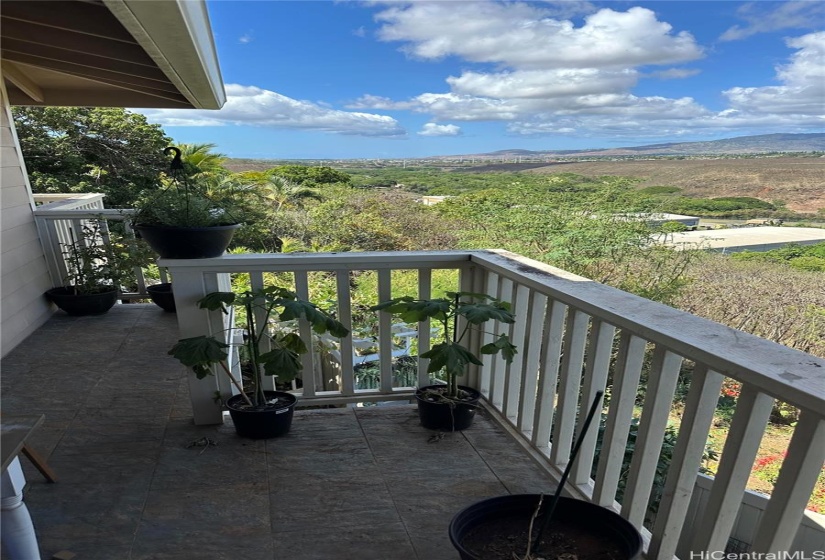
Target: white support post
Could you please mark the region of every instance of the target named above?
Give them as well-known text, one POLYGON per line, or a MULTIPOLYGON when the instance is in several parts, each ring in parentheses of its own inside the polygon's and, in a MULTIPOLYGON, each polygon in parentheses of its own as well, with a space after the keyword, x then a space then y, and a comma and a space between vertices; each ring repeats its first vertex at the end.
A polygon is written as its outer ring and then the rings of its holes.
POLYGON ((350 330, 346 337, 342 338, 340 343, 341 363, 341 391, 343 395, 350 396, 355 395, 354 384, 353 347, 352 326, 351 295, 349 281, 349 270, 339 270, 336 274, 336 281, 337 299, 339 307, 339 320, 346 328, 350 330))
MULTIPOLYGON (((393 343, 392 324, 392 316, 388 313, 382 312, 378 314, 379 326, 378 338, 380 359, 379 358, 380 380, 380 389, 382 393, 387 394, 392 393, 393 388, 392 367, 392 347, 393 343)), ((387 269, 382 269, 378 271, 378 302, 388 301, 392 297, 391 276, 391 271, 387 269)))
MULTIPOLYGON (((207 315, 207 311, 198 308, 197 302, 211 291, 211 285, 218 282, 207 282, 202 273, 185 268, 172 269, 176 282, 174 292, 180 338, 189 338, 203 335, 208 336, 216 334, 210 327, 212 321, 207 315)), ((220 387, 215 375, 226 375, 221 371, 216 371, 214 375, 198 380, 191 370, 187 370, 194 421, 196 425, 223 424, 222 407, 220 401, 215 399, 216 393, 220 393, 220 387)))
MULTIPOLYGON (((430 349, 430 334, 431 324, 429 319, 418 324, 418 334, 417 338, 418 346, 417 372, 418 386, 422 387, 429 384, 429 374, 426 372, 429 365, 429 360, 419 357, 430 349)), ((419 269, 418 280, 418 299, 430 299, 432 296, 432 269, 428 268, 419 269)))
MULTIPOLYGON (((299 321, 299 333, 301 338, 307 346, 309 351, 301 356, 302 372, 301 376, 302 382, 302 397, 307 398, 316 396, 316 384, 314 358, 316 354, 315 351, 314 339, 311 325, 307 319, 301 318, 299 321)), ((296 271, 294 275, 295 281, 295 289, 298 297, 309 302, 309 292, 308 275, 306 271, 296 271)))
POLYGON ((709 370, 706 365, 698 364, 693 372, 676 445, 673 454, 657 515, 652 539, 648 549, 648 556, 652 558, 672 558, 675 554, 686 518, 708 437, 724 377, 720 374, 709 370))

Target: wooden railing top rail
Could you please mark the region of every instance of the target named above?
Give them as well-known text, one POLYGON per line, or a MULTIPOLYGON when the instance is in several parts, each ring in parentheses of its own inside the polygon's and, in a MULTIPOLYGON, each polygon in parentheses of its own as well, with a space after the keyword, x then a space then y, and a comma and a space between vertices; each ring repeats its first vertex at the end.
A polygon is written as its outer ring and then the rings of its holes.
POLYGON ((799 407, 821 412, 825 409, 825 360, 677 309, 587 279, 525 257, 504 251, 481 251, 472 253, 472 261, 505 276, 515 277, 517 281, 618 327, 626 329, 651 342, 658 343, 689 359, 703 362, 719 373, 752 384, 769 395, 799 407))

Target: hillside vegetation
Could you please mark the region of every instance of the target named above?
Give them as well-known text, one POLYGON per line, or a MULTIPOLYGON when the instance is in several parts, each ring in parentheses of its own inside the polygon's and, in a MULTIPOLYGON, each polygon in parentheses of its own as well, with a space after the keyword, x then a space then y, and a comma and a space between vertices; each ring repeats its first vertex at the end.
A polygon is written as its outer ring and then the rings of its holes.
MULTIPOLYGON (((593 176, 613 175, 638 178, 640 188, 659 185, 680 187, 687 196, 714 198, 719 197, 754 197, 770 202, 783 201, 790 210, 797 212, 814 213, 825 206, 825 158, 796 158, 770 157, 772 158, 680 160, 663 159, 649 160, 574 162, 529 169, 524 173, 555 174, 562 172, 593 176)), ((500 167, 500 171, 510 171, 506 164, 500 167)))

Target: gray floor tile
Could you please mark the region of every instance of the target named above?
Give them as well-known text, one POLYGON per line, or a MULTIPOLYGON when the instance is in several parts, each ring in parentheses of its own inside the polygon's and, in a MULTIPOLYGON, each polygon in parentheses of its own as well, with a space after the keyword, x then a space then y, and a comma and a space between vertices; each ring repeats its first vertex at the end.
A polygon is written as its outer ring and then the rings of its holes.
POLYGON ((264 442, 238 438, 230 421, 221 426, 194 426, 188 397, 188 373, 165 353, 178 337, 175 317, 149 305, 120 305, 102 317, 76 318, 58 314, 3 360, 2 407, 5 414, 44 413, 48 419, 32 440, 59 478, 58 484, 49 484, 23 460, 29 481, 26 497, 46 559, 59 550, 75 551, 78 560, 414 560, 455 560, 458 556, 447 537, 448 522, 461 508, 481 499, 509 492, 537 491, 545 486, 545 476, 491 419, 478 415, 474 427, 464 433, 439 433, 421 428, 414 404, 298 410, 288 436, 264 442), (198 446, 206 438, 217 445, 198 446))

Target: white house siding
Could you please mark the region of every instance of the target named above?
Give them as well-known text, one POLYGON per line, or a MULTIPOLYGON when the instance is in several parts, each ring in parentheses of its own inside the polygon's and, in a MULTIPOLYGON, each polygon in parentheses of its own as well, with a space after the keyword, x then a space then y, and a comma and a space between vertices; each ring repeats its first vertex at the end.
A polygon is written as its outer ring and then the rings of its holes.
POLYGON ((52 309, 42 294, 52 286, 32 212, 33 204, 25 166, 13 126, 5 88, 0 79, 0 96, 2 100, 2 110, 0 116, 0 249, 2 256, 0 263, 0 291, 3 299, 0 308, 0 355, 4 355, 42 324, 52 314, 52 309))

